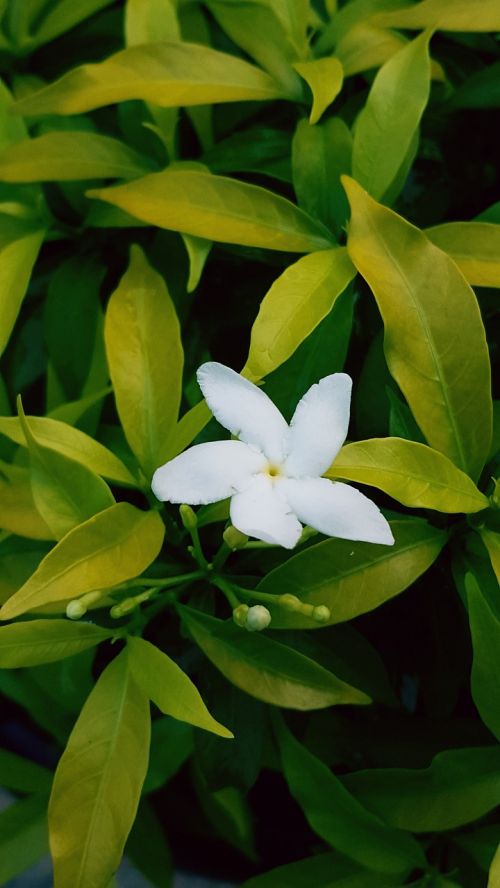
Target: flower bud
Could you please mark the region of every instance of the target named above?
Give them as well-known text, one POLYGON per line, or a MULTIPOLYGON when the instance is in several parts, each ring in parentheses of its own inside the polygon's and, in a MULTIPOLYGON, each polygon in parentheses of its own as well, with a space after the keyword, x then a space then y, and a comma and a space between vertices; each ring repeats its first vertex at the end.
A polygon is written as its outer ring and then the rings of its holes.
POLYGON ((269 626, 271 622, 271 615, 268 609, 261 605, 255 605, 250 607, 247 615, 245 627, 249 632, 261 631, 269 626))
POLYGON ((192 531, 196 529, 198 523, 196 514, 190 505, 184 504, 180 504, 179 511, 182 523, 185 529, 189 531, 192 531))
POLYGON ((223 533, 223 537, 224 541, 229 548, 234 551, 235 550, 243 548, 248 542, 248 536, 244 534, 232 525, 229 525, 223 533))
POLYGON ((314 620, 319 623, 327 623, 331 616, 331 612, 329 608, 325 605, 315 606, 312 615, 314 620))
POLYGON ((66 609, 66 615, 69 619, 74 620, 78 620, 87 613, 87 607, 78 599, 73 599, 67 604, 66 609))
POLYGON ((295 612, 300 611, 302 607, 302 603, 298 597, 291 594, 287 593, 280 596, 279 597, 277 602, 281 607, 290 612, 295 612))
POLYGON ((135 597, 125 599, 118 604, 114 605, 110 610, 110 616, 115 619, 118 619, 126 615, 131 612, 137 607, 139 603, 135 597))
POLYGON ((246 624, 247 617, 249 610, 249 606, 246 604, 241 604, 233 610, 233 619, 236 625, 241 628, 245 628, 246 624))

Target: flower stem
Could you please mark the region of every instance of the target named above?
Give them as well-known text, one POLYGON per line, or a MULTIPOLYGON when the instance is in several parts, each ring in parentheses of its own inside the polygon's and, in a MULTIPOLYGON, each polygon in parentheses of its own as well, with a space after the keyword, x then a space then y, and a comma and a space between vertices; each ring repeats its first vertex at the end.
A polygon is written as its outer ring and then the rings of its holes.
POLYGON ((217 575, 212 575, 210 578, 210 582, 221 590, 225 596, 232 609, 239 607, 241 603, 235 593, 231 584, 224 578, 217 575))
POLYGON ((206 575, 205 570, 198 570, 187 573, 163 578, 156 578, 142 577, 128 581, 112 590, 117 591, 121 589, 128 589, 140 587, 150 587, 167 588, 198 579, 206 575))

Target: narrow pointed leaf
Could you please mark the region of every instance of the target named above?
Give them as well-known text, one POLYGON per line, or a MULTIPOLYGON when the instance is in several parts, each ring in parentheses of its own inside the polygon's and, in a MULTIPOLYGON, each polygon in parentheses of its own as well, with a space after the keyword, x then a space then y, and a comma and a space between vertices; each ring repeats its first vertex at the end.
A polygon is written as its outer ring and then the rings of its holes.
POLYGON ((130 669, 139 686, 163 713, 226 738, 232 738, 233 734, 211 716, 196 687, 191 680, 172 659, 148 641, 137 637, 129 637, 128 643, 130 669))
POLYGON ((5 480, 0 477, 0 529, 14 534, 36 540, 54 540, 55 534, 40 514, 34 502, 29 472, 20 470, 16 478, 5 480))
POLYGON ((136 814, 140 793, 147 769, 150 733, 149 702, 129 673, 126 652, 122 652, 103 672, 85 704, 73 730, 57 768, 49 806, 49 836, 54 868, 54 888, 84 888, 106 886, 118 867, 126 840, 136 814))
POLYGON ((492 413, 490 367, 484 327, 475 295, 451 259, 431 243, 423 233, 390 210, 378 204, 354 181, 343 177, 352 210, 348 241, 348 254, 372 290, 383 318, 385 331, 384 346, 389 370, 403 392, 420 427, 431 447, 444 453, 460 468, 476 479, 488 454, 492 430, 492 413))
POLYGON ((73 529, 48 553, 34 573, 20 589, 5 603, 0 611, 0 619, 10 619, 33 608, 52 602, 64 601, 94 590, 105 589, 137 576, 155 559, 162 545, 164 534, 164 526, 157 512, 143 512, 127 503, 122 502, 114 505, 73 529))
POLYGON ((16 112, 23 115, 58 114, 76 114, 118 102, 140 99, 162 107, 172 107, 209 104, 214 102, 263 101, 283 97, 282 88, 267 74, 258 68, 231 55, 194 43, 166 42, 127 47, 101 63, 86 65, 73 69, 56 82, 18 101, 15 105, 16 112))
POLYGON ((0 301, 0 356, 4 350, 17 318, 28 286, 32 270, 44 238, 45 233, 42 229, 7 217, 7 221, 0 224, 0 290, 2 294, 0 301))
POLYGON ((338 234, 342 233, 348 217, 348 203, 340 179, 341 174, 351 174, 352 138, 350 129, 340 117, 330 117, 315 126, 311 126, 304 120, 299 121, 292 142, 292 168, 293 184, 299 206, 338 234))
POLYGON ((176 424, 181 397, 183 354, 178 318, 164 279, 151 267, 145 255, 137 245, 132 247, 129 267, 109 301, 105 321, 105 337, 107 357, 119 416, 129 444, 148 479, 157 467, 166 461, 168 453, 168 441, 176 424), (129 371, 133 361, 134 373, 129 371))
POLYGON ((334 100, 341 91, 343 80, 343 70, 341 62, 335 57, 326 57, 303 62, 296 62, 293 67, 307 83, 312 92, 313 100, 309 118, 309 122, 312 126, 317 123, 326 109, 334 100))
POLYGON ((500 533, 491 530, 486 527, 482 527, 480 530, 480 535, 489 554, 492 566, 498 581, 500 584, 500 533))
POLYGON ((333 239, 325 228, 283 197, 258 186, 197 170, 168 169, 163 172, 152 174, 124 185, 89 192, 89 196, 108 202, 144 222, 163 228, 171 229, 220 242, 294 252, 309 252, 331 248, 333 239))
POLYGON ((500 10, 497 0, 455 0, 451 3, 447 0, 423 0, 413 5, 391 11, 383 12, 373 17, 373 23, 384 27, 409 29, 434 28, 447 31, 458 31, 487 32, 500 30, 500 10))
POLYGON ((429 228, 425 232, 426 236, 437 246, 451 257, 457 265, 468 282, 474 286, 495 287, 500 287, 500 225, 486 222, 451 222, 429 228))
MULTIPOLYGON (((270 571, 258 585, 259 590, 273 594, 291 593, 296 595, 307 604, 326 605, 331 611, 330 624, 344 622, 376 608, 408 587, 435 561, 447 538, 445 533, 420 520, 412 519, 389 522, 396 542, 392 547, 338 539, 326 540, 296 554, 282 565, 270 571)), ((270 606, 273 628, 317 628, 318 624, 309 618, 289 613, 270 606)))
POLYGON ((371 701, 367 695, 345 683, 313 660, 293 649, 265 635, 249 633, 229 621, 222 621, 184 606, 179 606, 180 616, 194 639, 214 665, 236 686, 260 700, 287 708, 303 710, 318 709, 337 704, 366 704, 371 701))
POLYGON ((488 498, 479 491, 469 476, 456 467, 447 457, 423 444, 396 437, 388 437, 356 442, 344 446, 326 474, 329 478, 345 479, 376 487, 405 505, 416 508, 427 508, 449 513, 461 512, 466 513, 477 512, 488 507, 488 498))
POLYGON ((113 632, 88 623, 59 619, 40 619, 14 623, 0 628, 0 668, 17 668, 58 661, 75 655, 89 648, 96 646, 102 641, 112 636, 113 632))
POLYGON ((356 272, 344 248, 338 248, 333 250, 323 250, 306 256, 287 268, 273 284, 261 303, 258 315, 252 327, 250 348, 245 370, 252 378, 259 379, 270 373, 286 361, 329 312, 356 272))
POLYGON ((430 83, 430 65, 428 49, 429 33, 424 33, 400 50, 381 67, 374 80, 366 103, 357 120, 354 135, 352 168, 354 177, 374 198, 379 199, 386 193, 398 174, 413 141, 429 97, 430 83))
POLYGON ((500 621, 491 609, 486 598, 482 593, 473 575, 468 573, 465 578, 465 583, 473 650, 473 660, 471 678, 471 690, 474 701, 483 721, 496 737, 500 740, 500 621))

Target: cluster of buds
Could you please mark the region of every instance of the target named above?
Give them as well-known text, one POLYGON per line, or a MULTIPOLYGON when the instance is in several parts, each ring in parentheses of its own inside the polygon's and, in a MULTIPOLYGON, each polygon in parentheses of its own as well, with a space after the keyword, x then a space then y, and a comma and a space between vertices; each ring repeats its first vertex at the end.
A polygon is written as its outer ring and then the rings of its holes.
POLYGON ((271 622, 271 615, 269 611, 265 606, 259 605, 250 606, 246 604, 241 604, 233 610, 233 620, 239 627, 244 628, 249 632, 261 631, 267 628, 271 622))

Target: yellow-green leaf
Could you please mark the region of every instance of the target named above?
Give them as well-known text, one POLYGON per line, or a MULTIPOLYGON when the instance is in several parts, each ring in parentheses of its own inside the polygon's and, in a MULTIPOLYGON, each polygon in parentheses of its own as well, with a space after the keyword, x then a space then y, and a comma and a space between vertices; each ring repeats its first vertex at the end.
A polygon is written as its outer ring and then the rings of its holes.
POLYGON ((340 92, 343 84, 343 70, 342 65, 338 58, 332 57, 326 57, 307 61, 294 63, 293 67, 306 82, 311 90, 313 98, 309 119, 311 125, 316 124, 326 109, 334 100, 340 92))
POLYGON ((171 459, 185 449, 203 429, 213 417, 204 399, 197 404, 184 414, 177 424, 169 443, 167 459, 171 459))
POLYGON ((365 693, 346 683, 315 661, 296 650, 260 633, 249 633, 234 624, 232 620, 223 621, 187 607, 178 605, 181 617, 187 628, 204 653, 229 681, 252 696, 265 702, 291 709, 306 710, 318 709, 337 704, 352 704, 363 705, 372 702, 365 693))
POLYGON ((87 700, 74 727, 56 771, 49 807, 49 834, 54 870, 54 888, 105 888, 119 865, 126 839, 135 818, 141 790, 147 770, 150 736, 149 702, 130 674, 125 650, 105 669, 87 700))
POLYGON ((310 126, 306 120, 299 121, 292 142, 292 172, 293 184, 299 206, 339 235, 343 233, 348 216, 348 204, 340 179, 341 174, 351 174, 352 144, 352 137, 350 129, 340 117, 329 117, 315 126, 310 126))
POLYGON ((233 734, 211 716, 196 687, 191 680, 173 660, 151 643, 141 638, 130 636, 127 641, 130 667, 133 676, 143 691, 164 714, 206 730, 225 738, 232 738, 233 734))
POLYGON ((485 527, 480 528, 480 534, 491 560, 492 566, 499 583, 500 583, 500 534, 485 527))
POLYGON ((54 534, 36 508, 31 487, 29 472, 19 467, 16 476, 4 480, 0 475, 0 528, 13 534, 39 540, 54 540, 54 534))
POLYGON ((43 241, 45 232, 38 227, 7 217, 3 217, 0 224, 0 291, 2 295, 0 302, 0 355, 4 351, 18 315, 30 280, 32 269, 43 241))
POLYGON ((127 503, 119 503, 114 505, 73 529, 49 552, 29 579, 4 605, 0 611, 0 619, 10 619, 43 604, 66 600, 94 590, 105 589, 137 576, 155 559, 162 545, 164 534, 164 526, 157 512, 144 512, 127 503))
POLYGON ((345 78, 364 71, 380 67, 397 52, 406 45, 407 41, 402 35, 388 29, 377 28, 367 21, 361 21, 345 33, 336 46, 336 54, 342 64, 345 78))
POLYGON ((482 593, 473 575, 469 573, 465 577, 465 584, 473 650, 473 659, 471 675, 471 691, 474 702, 483 721, 496 737, 500 741, 500 621, 490 607, 486 598, 482 593))
POLYGON ((474 478, 478 476, 487 458, 492 431, 492 412, 490 366, 484 327, 475 295, 451 259, 428 240, 423 233, 395 213, 377 203, 354 181, 343 177, 352 212, 347 247, 352 261, 372 289, 384 322, 384 347, 389 370, 403 392, 415 418, 430 445, 443 453, 474 478))
POLYGON ((366 103, 357 120, 354 135, 352 164, 353 176, 375 199, 380 199, 388 190, 395 179, 412 144, 428 99, 430 87, 429 34, 424 33, 402 48, 381 67, 374 80, 366 103))
POLYGON ((82 180, 96 178, 132 178, 143 175, 151 169, 151 165, 132 149, 116 139, 90 132, 53 131, 16 144, 5 149, 0 153, 0 181, 9 182, 36 182, 56 180, 82 180))
POLYGON ((500 844, 499 844, 492 861, 490 867, 488 877, 488 883, 487 888, 500 888, 500 844))
POLYGON ((399 9, 380 13, 373 17, 373 23, 384 27, 410 29, 435 28, 440 30, 481 32, 500 31, 500 7, 497 0, 450 0, 422 0, 422 2, 399 9))
MULTIPOLYGON (((38 443, 42 446, 60 453, 69 458, 81 463, 94 472, 116 482, 128 485, 136 486, 138 482, 118 457, 104 446, 80 430, 58 420, 45 417, 27 416, 30 427, 38 443)), ((4 435, 19 445, 27 446, 26 441, 19 419, 15 417, 0 417, 0 434, 4 435)))
POLYGON ((127 47, 101 63, 83 65, 71 70, 56 82, 19 100, 14 106, 17 113, 29 116, 47 114, 77 114, 118 102, 140 99, 162 107, 201 105, 217 102, 262 101, 285 97, 281 87, 266 73, 245 61, 206 46, 185 42, 166 42, 127 47))
MULTIPOLYGON (((374 609, 400 593, 414 582, 436 559, 447 539, 446 534, 421 520, 409 519, 390 522, 395 541, 393 547, 338 539, 330 539, 314 545, 292 557, 266 575, 256 588, 264 592, 279 595, 285 592, 297 595, 306 604, 327 606, 331 611, 330 624, 345 622, 374 609)), ((273 628, 318 628, 318 623, 307 617, 285 612, 282 608, 270 606, 273 628)))
POLYGON ((175 40, 181 40, 179 25, 177 17, 175 0, 127 0, 125 7, 125 33, 127 46, 146 44, 154 41, 175 40))
POLYGON ((326 475, 331 478, 344 479, 376 487, 405 505, 416 508, 428 508, 447 513, 463 512, 470 513, 477 512, 488 507, 488 498, 479 491, 469 476, 456 467, 446 456, 423 444, 395 437, 386 437, 351 443, 343 447, 326 475))
POLYGON ((57 661, 77 654, 111 637, 113 632, 85 622, 74 622, 62 619, 39 619, 14 623, 0 628, 0 668, 18 668, 57 661))
POLYGON ((164 279, 150 266, 146 257, 138 246, 133 246, 128 269, 110 299, 106 313, 104 334, 108 361, 118 412, 127 439, 148 480, 156 468, 167 460, 168 442, 176 425, 181 396, 183 361, 183 353, 178 319, 164 279))
POLYGON ((89 191, 89 196, 111 203, 143 222, 217 241, 292 252, 309 252, 331 248, 333 239, 325 228, 286 199, 262 187, 197 170, 176 168, 149 175, 124 185, 89 191))
POLYGON ((243 373, 256 380, 272 372, 291 356, 300 344, 330 311, 338 297, 355 275, 355 270, 344 247, 330 250, 323 250, 303 257, 287 268, 273 284, 261 303, 258 315, 252 327, 249 354, 243 373))
POLYGON ((39 445, 25 416, 19 398, 20 418, 30 454, 30 475, 33 498, 36 508, 53 533, 56 539, 60 539, 71 529, 114 503, 114 497, 105 481, 81 463, 53 450, 39 445))
POLYGON ((500 225, 486 222, 450 222, 427 229, 425 233, 430 240, 453 259, 469 283, 475 286, 500 287, 500 225))

